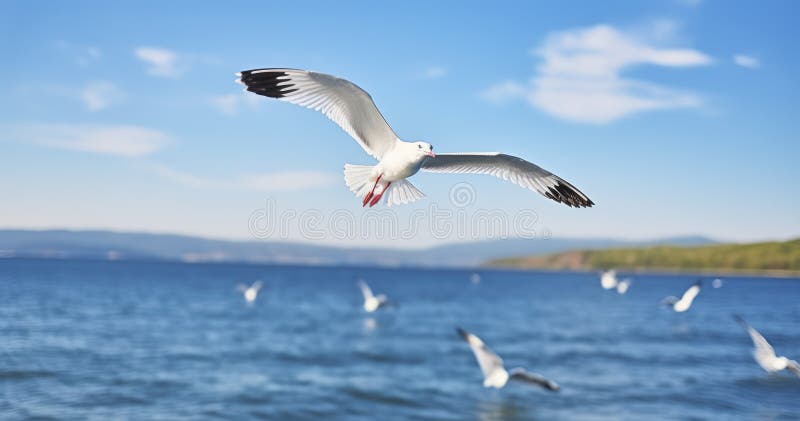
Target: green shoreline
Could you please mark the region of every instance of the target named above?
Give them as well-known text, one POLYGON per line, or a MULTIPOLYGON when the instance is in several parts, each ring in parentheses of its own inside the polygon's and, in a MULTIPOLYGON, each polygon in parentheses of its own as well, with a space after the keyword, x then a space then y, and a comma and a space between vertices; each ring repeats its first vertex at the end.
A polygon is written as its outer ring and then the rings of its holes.
POLYGON ((800 238, 783 242, 769 242, 745 244, 726 244, 688 247, 662 246, 639 248, 622 248, 598 250, 580 250, 544 255, 515 257, 491 260, 483 265, 490 268, 519 269, 593 271, 614 268, 628 272, 717 274, 724 275, 753 275, 777 277, 793 277, 800 276, 800 238))

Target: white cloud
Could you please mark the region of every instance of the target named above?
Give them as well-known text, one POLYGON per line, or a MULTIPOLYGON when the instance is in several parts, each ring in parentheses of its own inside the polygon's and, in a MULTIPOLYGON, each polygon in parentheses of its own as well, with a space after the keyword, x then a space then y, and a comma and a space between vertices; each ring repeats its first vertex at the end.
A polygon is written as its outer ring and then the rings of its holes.
POLYGON ((113 83, 105 81, 92 81, 80 93, 81 98, 89 111, 97 111, 105 109, 122 100, 124 96, 123 92, 113 83))
POLYGON ((756 69, 762 67, 760 62, 756 57, 745 55, 739 54, 734 56, 734 62, 739 66, 751 69, 756 69))
POLYGON ((23 127, 11 131, 17 140, 29 142, 49 147, 111 155, 134 157, 147 155, 158 151, 170 142, 170 138, 165 134, 159 131, 137 126, 108 126, 86 125, 40 125, 23 127))
POLYGON ((243 175, 235 178, 221 180, 198 176, 158 164, 149 165, 150 170, 159 175, 174 182, 195 188, 237 190, 247 190, 265 192, 278 192, 306 190, 331 186, 338 182, 340 177, 333 174, 315 171, 291 171, 243 175))
POLYGON ((148 64, 147 72, 153 76, 168 77, 178 77, 185 69, 185 63, 182 63, 181 57, 177 53, 167 49, 155 47, 139 47, 134 50, 135 57, 148 64))
POLYGON ((244 109, 252 109, 258 106, 260 99, 257 95, 247 92, 242 92, 235 94, 226 94, 212 97, 210 100, 211 105, 223 114, 231 115, 235 115, 244 109))
POLYGON ((440 66, 432 66, 425 69, 422 74, 422 77, 426 79, 435 79, 443 77, 447 75, 449 71, 445 68, 440 66))
MULTIPOLYGON (((707 65, 713 61, 710 57, 697 50, 660 48, 647 41, 647 37, 626 33, 606 24, 555 33, 548 36, 544 44, 533 52, 543 60, 529 84, 524 86, 524 95, 519 91, 523 85, 506 82, 491 87, 482 93, 485 98, 510 97, 524 97, 531 105, 557 117, 572 121, 594 123, 607 123, 641 111, 664 109, 695 107, 702 105, 702 99, 696 94, 622 76, 623 71, 639 65, 652 65, 666 67, 687 67, 707 65)), ((664 25, 654 21, 660 26, 649 31, 664 39, 664 25)))

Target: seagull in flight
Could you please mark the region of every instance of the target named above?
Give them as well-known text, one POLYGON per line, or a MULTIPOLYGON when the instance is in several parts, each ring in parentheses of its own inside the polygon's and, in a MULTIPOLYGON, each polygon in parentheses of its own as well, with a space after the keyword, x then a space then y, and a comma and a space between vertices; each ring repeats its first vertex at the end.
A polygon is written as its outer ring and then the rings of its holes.
POLYGON ((470 280, 473 285, 476 285, 480 283, 481 281, 481 275, 478 273, 472 273, 470 276, 470 280))
POLYGON ((676 312, 684 312, 690 309, 693 301, 700 292, 702 281, 699 280, 686 290, 680 299, 673 296, 666 297, 662 302, 663 305, 670 306, 676 312))
POLYGON ((262 281, 257 281, 248 287, 244 284, 237 285, 237 290, 242 293, 247 303, 253 303, 256 299, 258 295, 259 291, 263 286, 262 281))
POLYGON ((491 351, 479 337, 460 328, 456 328, 458 333, 469 345, 474 354, 484 376, 483 387, 493 387, 499 389, 505 386, 509 380, 516 380, 541 387, 551 391, 558 391, 560 388, 558 384, 551 380, 545 378, 541 375, 529 372, 522 368, 515 368, 508 372, 504 367, 503 360, 497 355, 491 351))
POLYGON ((371 313, 388 304, 388 300, 386 296, 382 294, 374 295, 371 289, 363 280, 359 280, 358 284, 362 292, 364 300, 363 306, 366 311, 371 313))
POLYGON ((772 373, 787 369, 799 377, 800 377, 800 365, 797 361, 791 360, 783 356, 777 357, 773 348, 761 334, 751 326, 739 315, 734 315, 735 320, 745 329, 750 336, 755 347, 753 351, 753 356, 756 362, 768 373, 772 373))
POLYGON ((363 199, 362 206, 374 206, 385 196, 387 206, 416 202, 425 195, 407 180, 420 170, 430 172, 487 174, 507 180, 571 207, 590 207, 595 204, 583 193, 566 181, 536 165, 515 156, 494 152, 435 154, 431 144, 424 142, 407 142, 400 139, 388 124, 368 93, 353 83, 324 73, 284 68, 264 68, 237 72, 237 81, 244 85, 246 91, 298 105, 321 112, 345 131, 370 155, 379 162, 371 166, 346 164, 344 168, 345 183, 352 192, 363 199))
POLYGON ((607 290, 616 288, 619 282, 616 276, 616 270, 609 270, 601 273, 600 279, 602 287, 607 290))

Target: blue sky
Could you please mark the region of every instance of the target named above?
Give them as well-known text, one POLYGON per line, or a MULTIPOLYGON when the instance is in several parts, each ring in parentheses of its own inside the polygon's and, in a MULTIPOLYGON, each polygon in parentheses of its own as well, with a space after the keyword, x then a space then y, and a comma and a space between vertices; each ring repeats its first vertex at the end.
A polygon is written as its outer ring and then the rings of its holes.
POLYGON ((290 67, 316 70, 347 78, 368 91, 400 138, 434 143, 437 151, 500 151, 522 156, 574 183, 598 204, 593 209, 570 209, 508 183, 485 176, 418 174, 411 180, 429 197, 413 205, 392 209, 399 221, 434 205, 470 215, 479 210, 497 210, 509 216, 535 211, 537 233, 543 236, 642 238, 694 234, 735 241, 787 238, 800 235, 799 169, 800 143, 794 127, 800 115, 796 98, 800 60, 797 54, 796 2, 681 1, 645 2, 418 3, 246 2, 204 6, 193 2, 146 2, 122 5, 105 2, 54 3, 40 9, 22 1, 0 4, 0 51, 6 59, 1 70, 0 128, 1 226, 5 228, 90 228, 179 233, 237 239, 252 238, 251 218, 271 200, 278 212, 316 212, 325 217, 338 210, 352 214, 358 236, 309 236, 295 219, 281 239, 335 244, 410 247, 483 238, 481 233, 441 235, 423 227, 400 239, 380 238, 360 222, 366 211, 344 185, 341 173, 343 163, 370 164, 370 158, 340 129, 313 111, 247 94, 234 81, 235 71, 261 67, 290 67), (463 210, 448 201, 452 187, 467 181, 475 199, 463 210))

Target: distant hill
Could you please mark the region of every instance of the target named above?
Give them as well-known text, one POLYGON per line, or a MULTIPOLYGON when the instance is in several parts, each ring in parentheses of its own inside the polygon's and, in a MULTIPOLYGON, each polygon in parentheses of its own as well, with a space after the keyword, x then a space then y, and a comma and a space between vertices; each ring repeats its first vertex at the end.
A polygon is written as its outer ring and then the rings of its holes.
POLYGON ((664 270, 750 272, 775 272, 800 273, 800 239, 781 242, 766 242, 746 244, 721 244, 689 247, 661 246, 569 251, 546 255, 496 259, 489 261, 487 265, 495 267, 550 269, 603 269, 614 268, 632 270, 664 270))
POLYGON ((417 250, 400 250, 389 248, 344 248, 303 243, 264 241, 230 241, 166 234, 129 233, 106 231, 32 230, 0 230, 0 257, 125 260, 160 260, 194 262, 233 262, 332 265, 342 264, 392 266, 435 266, 462 267, 477 266, 487 261, 515 254, 536 255, 561 252, 566 250, 659 245, 686 245, 709 244, 714 242, 704 237, 680 237, 638 242, 610 239, 512 239, 450 244, 417 250))

